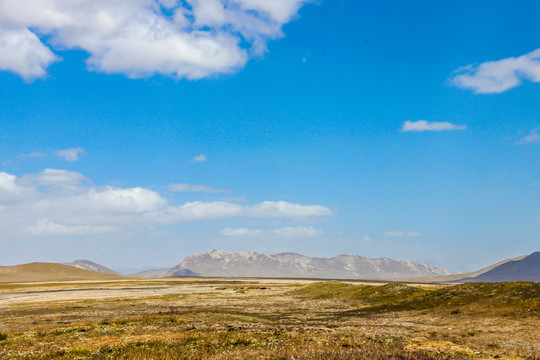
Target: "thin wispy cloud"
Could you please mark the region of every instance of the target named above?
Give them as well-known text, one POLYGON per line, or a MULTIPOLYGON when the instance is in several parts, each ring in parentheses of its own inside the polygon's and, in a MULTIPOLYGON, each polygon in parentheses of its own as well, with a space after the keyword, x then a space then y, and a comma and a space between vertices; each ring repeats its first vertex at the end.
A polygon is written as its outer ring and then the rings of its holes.
POLYGON ((251 229, 243 228, 238 228, 234 229, 230 228, 225 228, 220 231, 220 235, 230 237, 256 237, 263 234, 265 232, 262 230, 251 229))
POLYGON ((226 228, 220 231, 220 235, 230 237, 247 237, 252 238, 256 237, 281 238, 313 238, 321 235, 322 231, 309 226, 297 226, 293 227, 284 227, 271 230, 240 228, 233 229, 231 228, 226 228))
POLYGON ((518 57, 510 57, 495 61, 489 61, 478 64, 473 64, 465 66, 457 70, 455 74, 450 80, 452 84, 460 88, 469 89, 479 94, 500 93, 521 85, 524 80, 539 83, 540 81, 540 48, 529 53, 518 57))
POLYGON ((312 238, 321 235, 322 231, 310 226, 298 226, 296 227, 285 227, 278 229, 273 230, 272 233, 281 237, 296 238, 312 238))
POLYGON ((219 74, 234 72, 243 67, 250 58, 264 54, 268 40, 283 37, 282 26, 296 17, 299 9, 310 0, 292 0, 270 1, 239 0, 222 2, 218 0, 190 0, 186 2, 170 0, 112 0, 108 1, 78 0, 75 7, 72 1, 60 0, 2 0, 0 4, 0 69, 11 71, 28 80, 46 76, 48 65, 61 59, 54 52, 69 49, 82 49, 90 55, 87 61, 88 68, 105 73, 124 74, 132 78, 146 77, 157 73, 182 78, 197 79, 219 74))
POLYGON ((205 162, 207 159, 205 155, 203 154, 201 154, 196 156, 191 160, 194 162, 205 162))
MULTIPOLYGON (((39 173, 27 174, 19 177, 5 172, 0 173, 0 238, 60 236, 58 235, 83 235, 113 233, 124 233, 136 230, 149 230, 159 225, 164 226, 204 220, 234 218, 285 218, 292 219, 307 216, 331 216, 333 212, 321 205, 306 205, 283 202, 265 201, 261 203, 246 205, 223 201, 206 202, 196 201, 176 205, 155 191, 139 187, 122 188, 109 186, 105 187, 94 186, 91 180, 77 172, 55 169, 46 169, 39 173)), ((284 232, 295 230, 284 228, 284 232)))
POLYGON ((4 166, 8 166, 12 164, 15 158, 16 159, 32 158, 43 157, 47 157, 47 155, 40 152, 31 152, 33 153, 24 154, 20 154, 16 156, 12 159, 9 159, 2 162, 3 167, 4 166))
POLYGON ((220 189, 216 189, 208 186, 202 185, 192 185, 185 183, 181 183, 183 184, 170 184, 168 187, 170 191, 177 192, 197 192, 214 193, 212 194, 219 193, 224 193, 231 192, 230 190, 220 189))
POLYGON ((522 138, 518 141, 518 144, 522 144, 539 143, 540 141, 540 134, 538 133, 538 129, 533 129, 530 133, 522 138))
POLYGON ((404 132, 414 132, 435 131, 433 132, 445 131, 466 130, 468 126, 464 125, 459 125, 447 122, 431 122, 424 120, 420 120, 416 121, 406 121, 404 122, 401 130, 404 132))
POLYGON ((80 154, 84 154, 86 152, 81 148, 69 148, 71 149, 58 150, 54 152, 57 156, 62 158, 68 161, 74 162, 79 160, 79 156, 80 154))
POLYGON ((396 238, 410 238, 419 237, 423 236, 423 234, 418 232, 409 232, 398 230, 400 231, 386 231, 384 234, 385 237, 396 238))
POLYGON ((33 153, 25 154, 21 154, 17 157, 22 158, 29 158, 42 157, 46 157, 47 155, 40 152, 31 152, 33 153))

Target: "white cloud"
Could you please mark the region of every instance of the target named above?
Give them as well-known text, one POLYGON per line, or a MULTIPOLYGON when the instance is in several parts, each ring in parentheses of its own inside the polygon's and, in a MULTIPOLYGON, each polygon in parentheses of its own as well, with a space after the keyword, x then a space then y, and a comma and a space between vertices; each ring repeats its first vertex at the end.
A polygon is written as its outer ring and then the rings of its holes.
POLYGON ((73 226, 69 226, 58 224, 53 223, 46 220, 39 220, 37 224, 29 226, 26 230, 28 234, 32 236, 39 236, 43 237, 52 236, 87 235, 109 233, 114 232, 115 228, 111 226, 91 226, 85 225, 73 226))
POLYGON ((399 238, 405 238, 420 237, 424 235, 418 232, 406 232, 399 230, 401 231, 388 231, 384 233, 385 238, 386 237, 399 238))
POLYGON ((458 125, 447 122, 431 122, 424 120, 419 120, 417 121, 405 121, 402 128, 402 132, 412 132, 435 131, 441 131, 464 130, 468 127, 464 125, 458 125))
POLYGON ((179 192, 196 192, 217 193, 230 192, 230 190, 218 189, 203 185, 192 185, 185 183, 181 183, 183 184, 170 184, 168 187, 170 191, 179 192))
POLYGON ((305 238, 311 238, 319 236, 323 232, 310 226, 298 226, 296 227, 285 227, 278 229, 272 231, 272 233, 282 237, 305 238))
POLYGON ((364 242, 368 243, 373 241, 373 240, 370 236, 366 235, 364 235, 361 239, 362 242, 364 242))
POLYGON ((262 230, 258 230, 242 228, 233 229, 229 228, 224 229, 220 231, 221 236, 236 237, 256 237, 263 234, 265 232, 262 230))
POLYGON ((536 83, 540 82, 540 48, 529 53, 518 57, 511 57, 495 61, 490 61, 478 64, 474 64, 468 65, 457 70, 451 81, 455 86, 472 90, 476 93, 500 93, 520 85, 523 80, 528 80, 536 83))
POLYGON ((4 172, 0 172, 0 211, 2 205, 8 203, 18 200, 22 199, 28 193, 32 191, 32 189, 25 188, 17 183, 17 177, 13 175, 4 172))
POLYGON ((518 141, 519 144, 523 144, 534 143, 540 142, 540 134, 538 134, 538 130, 537 129, 533 129, 529 134, 518 141))
POLYGON ((230 228, 226 228, 220 231, 221 236, 234 237, 259 237, 264 236, 269 237, 300 238, 311 238, 319 236, 323 232, 310 226, 298 226, 296 227, 286 227, 270 230, 255 229, 239 228, 234 229, 230 228))
POLYGON ((19 177, 0 171, 0 238, 21 237, 39 237, 59 235, 87 235, 109 233, 125 233, 138 230, 150 229, 155 226, 176 224, 201 220, 220 219, 234 217, 298 217, 308 213, 312 216, 328 216, 332 213, 323 206, 265 202, 258 204, 245 206, 225 201, 211 202, 194 201, 177 205, 173 204, 155 191, 139 187, 126 188, 110 187, 97 187, 92 184, 91 180, 79 173, 65 170, 47 169, 39 173, 26 175, 19 177), (254 211, 254 209, 268 208, 268 204, 280 204, 271 211, 266 212, 254 211), (290 208, 298 210, 293 213, 290 208))
POLYGON ((0 20, 0 69, 14 72, 21 76, 27 80, 45 76, 47 67, 58 59, 49 48, 45 46, 35 34, 25 27, 12 27, 0 20))
POLYGON ((79 160, 79 154, 83 154, 86 152, 81 148, 71 148, 69 149, 62 150, 58 150, 54 153, 59 157, 63 158, 66 160, 74 162, 79 160))
POLYGON ((205 155, 203 154, 199 154, 201 155, 196 156, 192 159, 194 163, 195 162, 205 162, 207 159, 205 155))
POLYGON ((333 214, 331 210, 326 207, 318 205, 306 205, 294 204, 282 201, 274 202, 270 201, 266 201, 256 205, 245 207, 245 213, 247 216, 258 217, 299 217, 322 216, 332 216, 333 214))
POLYGON ((133 78, 149 76, 158 73, 183 78, 196 79, 218 74, 233 72, 243 67, 250 57, 265 52, 267 41, 283 36, 281 27, 296 16, 300 7, 309 0, 188 0, 184 1, 168 0, 1 0, 0 5, 0 69, 12 71, 27 79, 45 76, 47 66, 58 59, 51 49, 81 49, 89 53, 88 68, 107 73, 121 73, 133 78))
POLYGON ((184 184, 170 184, 168 187, 170 191, 179 192, 198 192, 215 193, 219 193, 230 192, 229 190, 217 189, 203 185, 193 185, 182 183, 184 184))

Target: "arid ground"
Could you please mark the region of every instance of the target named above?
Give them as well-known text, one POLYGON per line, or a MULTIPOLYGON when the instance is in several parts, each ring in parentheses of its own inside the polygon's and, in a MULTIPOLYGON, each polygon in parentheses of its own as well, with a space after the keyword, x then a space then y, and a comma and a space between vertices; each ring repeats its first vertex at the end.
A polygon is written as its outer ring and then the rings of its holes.
POLYGON ((438 285, 330 282, 302 280, 232 279, 205 279, 184 278, 160 280, 103 280, 58 282, 0 283, 0 359, 208 359, 530 359, 540 359, 540 283, 517 283, 438 285))

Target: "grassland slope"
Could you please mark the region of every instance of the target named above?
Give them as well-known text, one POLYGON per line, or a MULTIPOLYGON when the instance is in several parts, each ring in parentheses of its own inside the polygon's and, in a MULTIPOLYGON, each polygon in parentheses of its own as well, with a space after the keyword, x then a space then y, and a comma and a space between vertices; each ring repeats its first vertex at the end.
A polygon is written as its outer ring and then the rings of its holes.
POLYGON ((101 273, 82 269, 71 266, 61 264, 36 262, 32 263, 13 266, 0 266, 0 283, 27 282, 58 281, 81 280, 108 280, 121 279, 122 277, 114 275, 101 273))
POLYGON ((518 314, 529 315, 540 314, 540 283, 530 282, 471 283, 462 284, 442 287, 436 290, 419 288, 402 284, 391 283, 383 286, 355 285, 333 282, 317 282, 292 291, 290 294, 312 299, 336 299, 355 302, 362 311, 398 311, 431 309, 459 313, 480 313, 518 314))

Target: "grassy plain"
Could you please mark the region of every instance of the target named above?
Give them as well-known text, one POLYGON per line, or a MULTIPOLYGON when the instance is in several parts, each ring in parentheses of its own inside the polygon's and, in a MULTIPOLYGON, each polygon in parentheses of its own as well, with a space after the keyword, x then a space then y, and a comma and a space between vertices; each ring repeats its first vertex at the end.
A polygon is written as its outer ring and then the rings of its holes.
POLYGON ((83 282, 18 283, 0 284, 0 359, 303 359, 540 359, 540 283, 517 283, 445 285, 433 286, 394 284, 352 284, 348 282, 321 282, 301 280, 225 279, 171 279, 167 280, 130 280, 83 282))

